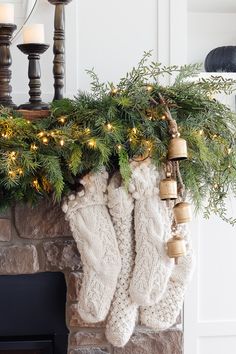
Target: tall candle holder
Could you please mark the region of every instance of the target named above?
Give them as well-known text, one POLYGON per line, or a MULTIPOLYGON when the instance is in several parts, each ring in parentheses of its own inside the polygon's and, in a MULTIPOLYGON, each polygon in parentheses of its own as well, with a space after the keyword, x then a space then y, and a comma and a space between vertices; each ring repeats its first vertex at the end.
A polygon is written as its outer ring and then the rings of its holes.
POLYGON ((65 54, 64 56, 65 50, 65 6, 73 0, 48 0, 51 4, 55 5, 54 28, 54 44, 53 48, 54 56, 53 66, 54 82, 54 100, 59 100, 63 98, 64 81, 65 63, 65 54))
POLYGON ((28 69, 29 85, 30 89, 29 92, 30 98, 28 103, 23 104, 18 107, 18 109, 25 110, 49 110, 49 104, 42 102, 41 95, 41 82, 40 55, 44 53, 49 47, 49 45, 37 43, 34 44, 28 43, 26 44, 21 44, 17 46, 24 54, 28 55, 29 65, 28 69))
POLYGON ((0 105, 6 106, 12 108, 16 109, 16 105, 13 103, 11 95, 12 89, 10 84, 12 75, 10 68, 12 63, 12 60, 10 50, 11 40, 13 33, 17 27, 15 24, 0 24, 0 105))

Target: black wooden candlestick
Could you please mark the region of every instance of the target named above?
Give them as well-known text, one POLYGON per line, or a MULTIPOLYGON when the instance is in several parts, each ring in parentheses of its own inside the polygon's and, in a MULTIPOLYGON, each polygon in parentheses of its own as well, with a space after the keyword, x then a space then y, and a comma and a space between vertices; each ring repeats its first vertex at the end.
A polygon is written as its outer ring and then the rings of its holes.
POLYGON ((64 56, 65 50, 65 6, 73 0, 48 0, 51 4, 55 5, 54 29, 54 45, 53 49, 54 53, 54 59, 53 63, 54 65, 53 69, 54 79, 54 100, 59 100, 63 98, 64 80, 64 76, 65 54, 64 56))
POLYGON ((28 71, 29 83, 30 90, 29 91, 30 98, 28 103, 23 104, 18 107, 18 109, 25 110, 48 110, 50 106, 46 103, 42 102, 41 95, 41 84, 40 77, 41 79, 40 59, 40 55, 44 53, 49 47, 49 45, 43 44, 33 44, 21 44, 17 46, 24 54, 28 55, 29 63, 28 71))
POLYGON ((0 24, 0 105, 7 106, 7 107, 16 108, 16 105, 12 102, 11 91, 12 93, 12 88, 10 84, 12 74, 10 68, 12 61, 10 50, 11 39, 14 31, 16 30, 17 26, 13 24, 0 24))

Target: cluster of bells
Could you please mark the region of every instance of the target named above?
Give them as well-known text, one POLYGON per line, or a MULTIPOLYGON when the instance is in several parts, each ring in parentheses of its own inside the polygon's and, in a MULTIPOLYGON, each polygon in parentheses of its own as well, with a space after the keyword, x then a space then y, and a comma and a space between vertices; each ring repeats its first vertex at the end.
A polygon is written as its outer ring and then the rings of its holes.
MULTIPOLYGON (((178 136, 171 139, 168 149, 168 161, 178 161, 187 159, 188 155, 187 150, 187 145, 186 141, 178 136)), ((166 172, 166 178, 160 181, 160 196, 161 200, 169 201, 170 200, 177 200, 178 196, 177 182, 172 176, 171 172, 166 172)), ((184 256, 186 253, 186 245, 184 240, 182 236, 178 234, 174 233, 171 239, 167 243, 167 253, 170 258, 174 258, 176 265, 178 262, 178 258, 184 256)), ((184 201, 176 203, 173 209, 173 214, 174 220, 176 225, 187 223, 191 221, 192 216, 191 209, 191 205, 184 201)))

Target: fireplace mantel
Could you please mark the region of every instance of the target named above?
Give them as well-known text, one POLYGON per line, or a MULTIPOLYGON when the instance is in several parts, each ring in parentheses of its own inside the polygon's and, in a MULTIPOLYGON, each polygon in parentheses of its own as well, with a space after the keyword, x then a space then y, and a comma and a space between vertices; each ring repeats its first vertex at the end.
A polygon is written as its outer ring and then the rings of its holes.
POLYGON ((66 323, 69 331, 68 354, 148 354, 152 353, 159 354, 182 354, 182 340, 183 336, 181 324, 177 324, 174 328, 164 332, 157 333, 137 325, 137 330, 125 348, 114 348, 107 342, 104 333, 105 322, 93 325, 84 323, 78 314, 77 307, 79 291, 82 278, 82 266, 77 248, 70 231, 69 227, 59 206, 53 206, 49 203, 43 202, 34 208, 24 205, 18 205, 0 216, 0 275, 14 275, 33 274, 47 272, 61 272, 64 274, 67 286, 66 305, 66 323))

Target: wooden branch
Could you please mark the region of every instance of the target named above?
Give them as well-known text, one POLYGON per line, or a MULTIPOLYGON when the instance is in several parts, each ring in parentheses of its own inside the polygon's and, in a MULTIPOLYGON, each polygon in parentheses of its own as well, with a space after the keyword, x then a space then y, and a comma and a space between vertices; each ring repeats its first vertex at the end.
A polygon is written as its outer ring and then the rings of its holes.
POLYGON ((176 122, 173 118, 167 104, 166 103, 161 93, 158 93, 158 94, 160 101, 160 102, 165 108, 166 115, 166 119, 168 123, 169 128, 169 132, 172 137, 177 137, 179 136, 178 127, 176 122))

